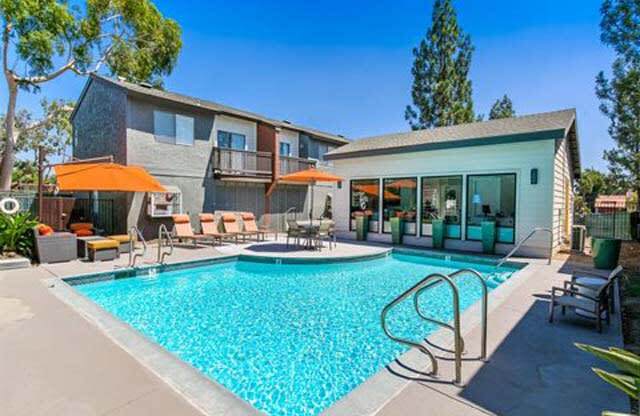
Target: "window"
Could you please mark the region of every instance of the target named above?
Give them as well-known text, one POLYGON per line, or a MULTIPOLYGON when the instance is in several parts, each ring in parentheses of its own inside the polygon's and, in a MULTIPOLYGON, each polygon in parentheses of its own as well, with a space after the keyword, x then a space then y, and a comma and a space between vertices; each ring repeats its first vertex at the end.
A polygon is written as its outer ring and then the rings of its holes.
POLYGON ((391 233, 391 226, 390 219, 394 217, 401 217, 404 221, 404 234, 416 234, 417 194, 417 178, 389 178, 384 180, 383 203, 383 216, 384 220, 383 227, 383 232, 387 233, 391 233))
POLYGON ((461 235, 462 176, 447 176, 443 177, 422 177, 422 214, 421 235, 426 236, 432 236, 431 224, 433 219, 443 219, 445 224, 445 238, 460 239, 461 235))
POLYGON ((238 150, 246 150, 246 136, 242 134, 234 133, 223 131, 218 131, 217 136, 217 143, 218 147, 223 148, 238 150))
POLYGON ((189 145, 193 145, 194 141, 194 118, 181 115, 176 115, 176 144, 189 145))
POLYGON ((514 238, 516 199, 516 174, 499 174, 495 175, 474 175, 468 176, 467 183, 467 240, 482 240, 481 227, 482 222, 489 221, 496 223, 497 241, 504 243, 514 243, 514 238))
POLYGON ((154 111, 154 134, 157 140, 162 142, 185 145, 194 145, 194 118, 182 115, 161 111, 154 111))
POLYGON ((323 159, 324 161, 324 156, 328 151, 328 145, 325 143, 318 142, 318 159, 322 161, 323 159))
POLYGON ((287 157, 291 156, 291 144, 287 142, 282 142, 282 140, 279 144, 279 151, 281 156, 285 156, 287 157))
POLYGON ((380 183, 378 179, 364 179, 362 180, 355 180, 351 181, 350 198, 350 230, 355 230, 355 218, 358 216, 365 216, 369 218, 369 232, 378 232, 379 222, 379 185, 380 183))

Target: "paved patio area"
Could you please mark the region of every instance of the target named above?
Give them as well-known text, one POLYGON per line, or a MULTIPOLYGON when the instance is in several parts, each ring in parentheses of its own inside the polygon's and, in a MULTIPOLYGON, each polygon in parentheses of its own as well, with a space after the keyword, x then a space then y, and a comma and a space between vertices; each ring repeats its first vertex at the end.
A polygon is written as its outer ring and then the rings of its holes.
MULTIPOLYGON (((582 415, 599 414, 602 409, 626 411, 629 403, 624 396, 598 379, 590 370, 598 361, 574 348, 573 341, 603 345, 621 345, 619 313, 603 334, 597 334, 590 323, 572 318, 570 314, 551 325, 545 321, 549 288, 567 278, 572 266, 560 261, 548 266, 539 261, 526 269, 527 273, 502 285, 502 296, 496 292, 490 297, 489 334, 489 362, 466 361, 463 366, 464 388, 458 388, 447 382, 453 373, 452 366, 443 360, 440 380, 418 376, 395 363, 362 385, 326 413, 357 415, 371 414, 388 415, 427 414, 450 415, 499 414, 527 415, 552 414, 582 415)), ((202 413, 171 387, 113 341, 94 324, 54 296, 44 282, 53 277, 110 270, 127 262, 126 256, 114 262, 90 263, 80 261, 5 272, 0 277, 0 366, 3 375, 0 379, 0 400, 3 415, 198 415, 202 413)), ((337 249, 318 252, 288 249, 279 243, 269 242, 256 246, 252 245, 193 248, 179 247, 168 263, 240 254, 283 257, 350 256, 383 252, 389 247, 342 243, 337 249)), ((466 319, 464 336, 472 357, 477 350, 479 329, 473 319, 466 319)), ((425 359, 410 352, 403 359, 414 368, 424 365, 425 359)), ((156 253, 152 246, 142 262, 153 263, 156 253)), ((474 316, 472 309, 464 317, 474 316)))

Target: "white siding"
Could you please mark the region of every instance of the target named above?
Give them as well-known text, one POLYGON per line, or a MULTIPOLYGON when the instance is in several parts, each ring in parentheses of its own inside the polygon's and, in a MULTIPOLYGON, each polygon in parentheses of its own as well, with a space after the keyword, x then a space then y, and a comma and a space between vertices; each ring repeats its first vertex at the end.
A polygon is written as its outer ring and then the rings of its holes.
POLYGON ((281 141, 286 142, 291 145, 291 157, 298 157, 299 153, 299 133, 295 131, 286 129, 282 129, 277 133, 278 147, 281 141))
POLYGON ((254 122, 232 117, 221 115, 216 115, 214 122, 214 140, 217 147, 217 131, 224 131, 246 135, 246 150, 252 151, 256 151, 257 147, 257 124, 254 122))
MULTIPOLYGON (((334 206, 334 214, 337 230, 344 236, 349 236, 349 205, 350 180, 354 179, 411 176, 463 175, 463 194, 466 199, 466 176, 470 174, 503 173, 517 173, 516 194, 516 218, 515 241, 521 239, 535 227, 551 227, 553 198, 555 141, 550 139, 527 142, 467 147, 439 150, 348 159, 339 159, 334 161, 336 174, 345 178, 342 188, 335 191, 334 206), (530 173, 532 168, 537 168, 539 172, 538 185, 530 184, 530 173)), ((544 255, 549 243, 548 235, 538 234, 523 247, 522 254, 537 255, 544 255)), ((454 249, 479 250, 481 246, 479 242, 447 240, 447 247, 454 249)), ((406 243, 431 245, 430 237, 405 237, 406 243)), ((507 252, 513 245, 498 245, 498 252, 507 252)), ((371 236, 384 241, 391 239, 389 235, 371 236)))
POLYGON ((567 139, 558 139, 556 142, 556 147, 554 159, 554 177, 553 200, 553 217, 554 247, 558 248, 561 244, 570 242, 570 233, 573 222, 573 179, 570 156, 567 150, 567 139), (567 195, 569 199, 568 214, 567 216, 566 201, 567 195), (568 226, 566 223, 568 217, 568 226))

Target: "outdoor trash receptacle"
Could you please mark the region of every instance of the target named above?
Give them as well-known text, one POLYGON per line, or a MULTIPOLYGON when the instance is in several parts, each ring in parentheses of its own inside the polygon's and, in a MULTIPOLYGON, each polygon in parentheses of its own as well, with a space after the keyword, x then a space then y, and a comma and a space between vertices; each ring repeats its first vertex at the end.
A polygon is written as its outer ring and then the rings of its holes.
POLYGON ((444 249, 445 228, 444 219, 432 219, 432 232, 433 248, 440 249, 444 249))
POLYGON ((592 254, 594 266, 599 269, 614 269, 618 264, 621 245, 621 240, 617 239, 599 238, 593 238, 592 243, 592 254))
POLYGON ((390 220, 392 239, 392 243, 396 245, 402 244, 403 234, 404 222, 402 218, 398 217, 392 217, 390 220))
POLYGON ((356 236, 358 241, 365 241, 367 238, 369 219, 367 216, 362 215, 356 217, 356 236))
POLYGON ((496 234, 496 223, 492 221, 484 221, 481 223, 482 237, 482 241, 483 253, 488 254, 492 254, 495 252, 496 234))

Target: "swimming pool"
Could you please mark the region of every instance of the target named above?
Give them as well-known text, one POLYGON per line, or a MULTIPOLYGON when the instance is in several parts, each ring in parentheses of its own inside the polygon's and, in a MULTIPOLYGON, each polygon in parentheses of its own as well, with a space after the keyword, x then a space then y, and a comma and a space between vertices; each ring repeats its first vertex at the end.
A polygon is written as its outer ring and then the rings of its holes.
MULTIPOLYGON (((516 270, 502 267, 499 272, 492 266, 476 262, 448 261, 429 257, 395 253, 387 257, 358 262, 311 264, 271 264, 242 260, 237 260, 137 277, 80 284, 74 288, 126 323, 268 415, 315 415, 327 408, 404 352, 406 348, 387 339, 380 328, 380 311, 389 301, 422 278, 433 272, 450 273, 461 268, 474 268, 484 275, 494 288, 516 270)), ((419 339, 437 328, 416 318, 409 301, 394 310, 389 318, 390 328, 399 335, 419 339)), ((451 319, 451 295, 444 285, 433 287, 429 302, 429 314, 446 322, 451 319)), ((480 298, 480 284, 473 279, 459 279, 461 309, 465 309, 480 298)))

